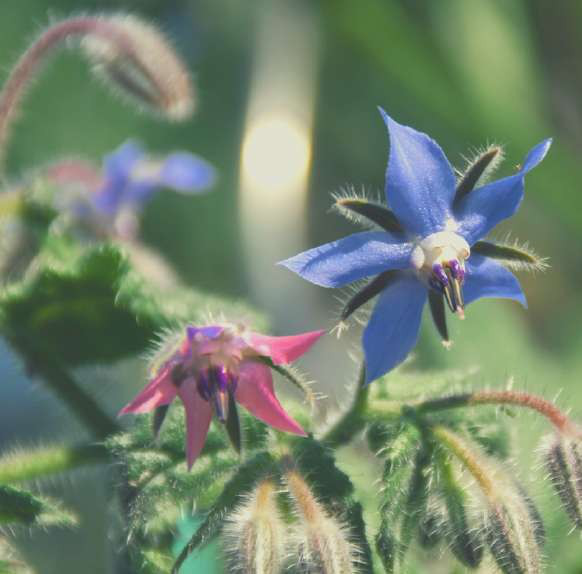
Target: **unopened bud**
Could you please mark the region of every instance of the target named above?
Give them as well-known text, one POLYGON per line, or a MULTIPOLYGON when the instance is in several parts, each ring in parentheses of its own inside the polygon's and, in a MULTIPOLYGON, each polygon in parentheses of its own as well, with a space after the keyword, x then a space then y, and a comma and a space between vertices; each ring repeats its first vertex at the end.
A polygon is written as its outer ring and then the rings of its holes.
POLYGON ((418 542, 420 546, 426 549, 434 548, 442 540, 445 523, 444 515, 436 508, 429 506, 418 524, 417 535, 418 542))
POLYGON ((560 435, 551 437, 544 447, 544 461, 552 484, 573 524, 578 528, 582 528, 582 449, 578 438, 561 433, 560 435))
POLYGON ((110 27, 116 34, 90 34, 84 37, 82 44, 97 72, 125 95, 173 120, 183 120, 191 114, 194 106, 189 74, 183 64, 162 34, 153 26, 139 19, 129 15, 102 16, 101 22, 110 27))
POLYGON ((297 471, 292 470, 286 474, 287 485, 300 519, 300 526, 297 530, 298 556, 296 571, 304 573, 338 574, 352 574, 356 572, 355 565, 358 561, 358 554, 356 546, 350 542, 348 528, 335 517, 329 514, 316 499, 307 484, 297 471))
POLYGON ((504 574, 542 574, 542 560, 536 534, 536 526, 532 520, 529 511, 521 499, 514 503, 510 502, 506 504, 498 503, 492 505, 488 510, 485 521, 485 539, 498 566, 504 574))
POLYGON ((451 551, 460 562, 470 568, 477 568, 483 559, 483 543, 479 532, 471 519, 468 507, 467 492, 455 483, 448 483, 442 492, 446 508, 446 519, 444 533, 451 551))
POLYGON ((281 572, 284 553, 285 527, 280 517, 276 502, 276 493, 274 483, 268 479, 259 484, 255 490, 247 499, 229 518, 223 532, 229 572, 243 574, 277 574, 281 572))
POLYGON ((382 562, 385 572, 393 572, 399 552, 399 542, 386 520, 382 520, 379 530, 376 536, 376 550, 382 562))

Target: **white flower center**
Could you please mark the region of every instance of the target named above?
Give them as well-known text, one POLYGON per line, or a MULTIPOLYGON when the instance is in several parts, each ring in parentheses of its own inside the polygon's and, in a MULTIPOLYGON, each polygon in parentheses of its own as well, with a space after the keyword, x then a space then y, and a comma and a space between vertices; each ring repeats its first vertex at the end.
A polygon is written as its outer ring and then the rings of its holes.
POLYGON ((411 254, 411 263, 421 278, 433 289, 443 294, 451 310, 463 317, 463 300, 461 287, 465 274, 465 260, 470 256, 470 247, 463 237, 451 231, 441 231, 428 236, 418 243, 411 254))
POLYGON ((459 235, 450 231, 442 231, 430 235, 423 239, 415 248, 412 253, 411 263, 418 272, 422 271, 431 273, 434 265, 448 266, 449 261, 457 261, 464 270, 464 261, 470 256, 470 248, 467 242, 459 235))

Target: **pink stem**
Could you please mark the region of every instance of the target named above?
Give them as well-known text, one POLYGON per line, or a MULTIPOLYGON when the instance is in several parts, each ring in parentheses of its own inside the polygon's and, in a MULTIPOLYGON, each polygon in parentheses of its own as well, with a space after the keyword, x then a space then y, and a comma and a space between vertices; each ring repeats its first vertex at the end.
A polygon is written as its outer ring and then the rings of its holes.
POLYGON ((25 93, 27 86, 45 57, 62 42, 72 37, 78 36, 97 35, 115 43, 124 55, 135 61, 139 61, 139 56, 125 34, 115 25, 103 18, 93 17, 78 17, 64 20, 46 29, 21 57, 13 69, 0 94, 0 164, 2 163, 11 124, 16 115, 20 103, 25 93))
POLYGON ((557 429, 563 432, 578 432, 573 422, 551 402, 541 397, 524 392, 516 391, 479 391, 471 394, 469 404, 512 404, 534 410, 546 417, 557 429))

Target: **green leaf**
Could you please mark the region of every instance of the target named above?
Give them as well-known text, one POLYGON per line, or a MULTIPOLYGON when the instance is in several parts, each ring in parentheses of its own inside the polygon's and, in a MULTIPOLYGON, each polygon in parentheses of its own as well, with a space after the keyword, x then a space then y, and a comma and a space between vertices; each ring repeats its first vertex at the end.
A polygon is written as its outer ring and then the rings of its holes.
POLYGON ((120 286, 129 273, 128 262, 117 248, 110 246, 95 248, 80 255, 60 244, 62 263, 55 264, 56 257, 47 257, 39 260, 36 272, 28 275, 23 282, 8 289, 0 298, 1 328, 13 346, 25 356, 32 342, 39 353, 49 357, 58 357, 62 362, 71 366, 89 363, 109 362, 142 352, 146 347, 156 331, 161 328, 161 316, 143 312, 139 315, 127 304, 118 300, 120 286))
POLYGON ((29 492, 5 485, 0 485, 0 524, 19 524, 29 526, 71 525, 75 523, 75 518, 68 512, 62 509, 58 503, 47 498, 37 497, 29 492))
POLYGON ((336 466, 333 451, 325 447, 312 437, 297 439, 293 447, 293 457, 301 473, 309 482, 317 499, 326 505, 338 500, 346 498, 353 494, 354 488, 348 476, 336 466))

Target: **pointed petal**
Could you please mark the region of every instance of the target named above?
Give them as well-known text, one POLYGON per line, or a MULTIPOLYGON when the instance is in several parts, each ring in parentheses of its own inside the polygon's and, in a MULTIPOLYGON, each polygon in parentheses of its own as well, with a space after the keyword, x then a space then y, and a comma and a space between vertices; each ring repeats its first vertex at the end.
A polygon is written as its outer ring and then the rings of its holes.
POLYGON ((413 247, 412 243, 407 243, 395 235, 379 231, 357 233, 336 241, 311 249, 279 263, 312 283, 326 287, 340 287, 354 281, 392 269, 401 269, 407 267, 413 247))
POLYGON ((366 369, 366 384, 385 374, 405 359, 417 340, 423 308, 427 298, 427 289, 413 274, 403 274, 382 292, 364 332, 362 341, 365 355, 366 369))
POLYGON ((129 179, 131 171, 135 166, 144 156, 144 151, 138 144, 129 140, 112 153, 105 157, 103 166, 104 180, 102 185, 95 193, 93 197, 93 201, 96 208, 108 214, 114 214, 125 199, 126 189, 129 179))
POLYGON ((307 352, 326 331, 322 330, 309 332, 288 336, 273 337, 251 332, 248 336, 248 340, 250 345, 255 351, 264 356, 270 357, 275 364, 286 364, 292 362, 307 352))
POLYGON ((442 230, 451 215, 451 207, 455 193, 456 182, 453 169, 439 145, 425 134, 397 123, 380 108, 380 112, 389 131, 390 145, 389 159, 386 175, 386 196, 388 207, 392 209, 399 221, 407 231, 423 237, 442 230))
POLYGON ((216 179, 216 173, 213 167, 207 162, 196 155, 185 152, 176 152, 167 156, 162 165, 159 173, 158 180, 159 185, 167 187, 185 193, 202 191, 207 189, 212 186, 216 179))
POLYGON ((203 448, 208 431, 212 416, 212 410, 209 403, 202 398, 197 389, 195 379, 188 379, 181 384, 178 393, 184 405, 185 410, 187 442, 186 449, 187 461, 188 469, 190 469, 203 448))
POLYGON ((512 299, 518 302, 523 306, 527 308, 527 304, 525 296, 517 279, 512 273, 500 264, 487 257, 475 254, 472 254, 466 263, 466 277, 463 286, 465 305, 481 298, 503 298, 512 299))
POLYGON ((515 174, 488 184, 474 190, 465 196, 459 203, 455 213, 455 218, 459 223, 458 233, 462 235, 470 245, 483 237, 501 221, 513 215, 517 210, 522 200, 524 193, 524 176, 542 161, 549 150, 552 140, 548 139, 543 141, 531 150, 526 157, 520 170, 515 174))
POLYGON ((135 414, 148 412, 160 406, 169 404, 175 397, 177 393, 177 388, 170 379, 170 368, 164 368, 134 399, 119 412, 119 415, 131 413, 135 414))
POLYGON ((235 393, 235 399, 256 417, 271 426, 279 430, 299 435, 306 436, 305 432, 297 422, 288 415, 275 395, 271 372, 267 366, 257 363, 248 361, 241 363, 240 376, 235 393))

